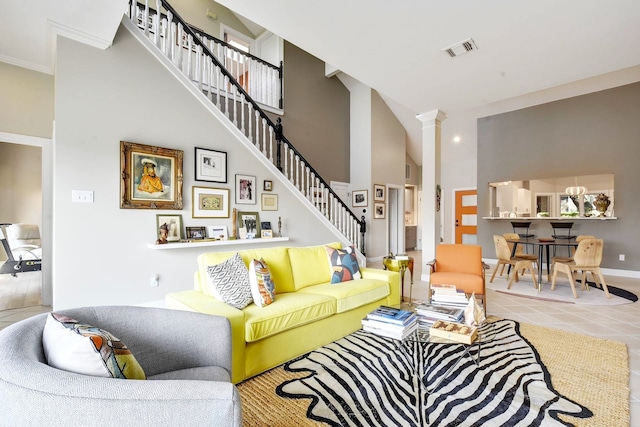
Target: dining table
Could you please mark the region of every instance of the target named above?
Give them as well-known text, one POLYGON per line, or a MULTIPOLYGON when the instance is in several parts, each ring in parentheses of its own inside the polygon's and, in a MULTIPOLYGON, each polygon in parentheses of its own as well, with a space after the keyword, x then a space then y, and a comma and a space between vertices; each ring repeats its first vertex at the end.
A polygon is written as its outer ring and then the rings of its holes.
MULTIPOLYGON (((511 257, 515 257, 518 245, 530 246, 538 249, 538 282, 542 282, 542 268, 543 260, 546 260, 547 278, 547 282, 550 281, 550 252, 551 248, 564 247, 577 247, 578 243, 572 239, 555 239, 550 237, 548 238, 537 238, 515 239, 506 239, 507 242, 513 244, 511 255, 511 257)), ((508 271, 510 271, 511 267, 510 265, 508 271)))

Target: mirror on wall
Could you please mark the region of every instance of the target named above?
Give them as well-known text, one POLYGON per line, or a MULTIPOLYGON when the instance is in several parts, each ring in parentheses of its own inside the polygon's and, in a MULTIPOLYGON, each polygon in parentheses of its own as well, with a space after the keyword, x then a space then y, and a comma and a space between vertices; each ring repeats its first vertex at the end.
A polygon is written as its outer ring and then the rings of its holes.
POLYGON ((532 217, 547 218, 592 217, 602 216, 597 209, 597 198, 599 194, 603 194, 608 198, 610 203, 604 212, 604 216, 613 216, 614 194, 614 174, 600 174, 569 177, 506 181, 489 183, 490 193, 490 216, 500 218, 532 217))

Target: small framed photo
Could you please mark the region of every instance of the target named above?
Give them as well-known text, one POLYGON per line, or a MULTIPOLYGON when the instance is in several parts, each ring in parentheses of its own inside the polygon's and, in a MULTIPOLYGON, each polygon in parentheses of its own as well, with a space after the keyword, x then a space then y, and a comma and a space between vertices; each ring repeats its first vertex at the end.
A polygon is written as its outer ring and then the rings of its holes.
POLYGON ((261 230, 261 238, 273 238, 273 234, 272 230, 261 230))
POLYGON ((237 221, 236 221, 238 229, 236 234, 242 239, 249 239, 259 237, 261 234, 261 225, 258 212, 246 212, 238 211, 237 216, 237 221))
POLYGON ((204 239, 206 236, 206 231, 205 227, 186 227, 186 229, 187 239, 191 239, 196 240, 204 239))
POLYGON ((261 222, 261 229, 264 230, 272 230, 271 222, 267 221, 268 222, 261 222))
POLYGON ((276 194, 267 194, 263 193, 261 196, 261 209, 264 211, 277 211, 278 209, 278 195, 276 194))
POLYGON ((228 240, 228 236, 227 227, 224 225, 214 225, 210 226, 207 226, 207 234, 208 238, 212 239, 221 240, 228 240))
POLYGON ((182 214, 157 214, 156 217, 156 229, 159 230, 161 225, 166 224, 167 228, 167 236, 166 240, 169 242, 176 242, 180 241, 183 237, 182 230, 182 214))
POLYGON ((382 202, 377 202, 375 203, 374 204, 374 219, 383 219, 385 218, 386 204, 382 202))
POLYGON ((227 153, 225 152, 195 147, 195 181, 201 181, 227 183, 227 153))
POLYGON ((273 187, 273 182, 270 180, 264 180, 263 187, 263 191, 272 191, 273 187))
POLYGON ((368 191, 366 190, 356 190, 352 192, 352 206, 355 207, 367 207, 368 205, 368 191))
POLYGON ((378 184, 374 184, 374 202, 384 202, 385 200, 386 187, 383 185, 378 184))
POLYGON ((229 190, 225 189, 198 187, 194 186, 192 189, 192 218, 229 218, 229 190))
POLYGON ((235 198, 236 204, 256 204, 256 178, 255 176, 236 174, 236 184, 235 182, 236 190, 236 194, 235 198))

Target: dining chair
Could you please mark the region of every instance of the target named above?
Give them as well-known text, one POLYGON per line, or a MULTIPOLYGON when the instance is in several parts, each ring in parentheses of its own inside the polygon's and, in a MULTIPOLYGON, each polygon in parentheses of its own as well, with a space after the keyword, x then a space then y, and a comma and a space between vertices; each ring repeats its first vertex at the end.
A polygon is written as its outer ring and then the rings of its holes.
POLYGON ((507 289, 510 289, 514 281, 519 281, 519 272, 528 269, 531 274, 533 282, 535 288, 539 290, 538 282, 536 278, 535 270, 531 259, 527 259, 516 256, 511 257, 511 251, 504 236, 498 235, 493 236, 496 254, 498 261, 489 283, 492 283, 498 270, 501 266, 508 265, 512 266, 513 273, 512 274, 508 284, 507 289))
MULTIPOLYGON (((549 223, 552 228, 552 232, 551 237, 557 240, 572 240, 576 237, 571 235, 571 230, 574 223, 572 222, 560 221, 562 222, 553 222, 553 221, 549 223)), ((556 245, 553 249, 554 253, 554 257, 556 254, 556 245)), ((571 250, 572 249, 568 247, 568 252, 570 256, 571 250)))
POLYGON ((482 261, 482 247, 478 245, 460 244, 440 244, 436 246, 436 258, 426 264, 430 267, 429 284, 429 301, 431 298, 431 284, 455 284, 457 289, 462 289, 467 294, 474 294, 481 299, 486 314, 487 310, 486 292, 485 281, 485 271, 489 266, 482 261))
MULTIPOLYGON (((538 260, 538 256, 534 254, 529 254, 524 252, 524 245, 518 244, 516 247, 516 251, 514 255, 518 257, 531 260, 533 264, 537 266, 538 260)), ((507 240, 520 240, 519 234, 515 233, 506 233, 502 236, 507 240)), ((509 247, 510 253, 513 253, 513 247, 515 243, 507 242, 509 247)), ((504 263, 501 267, 500 275, 502 275, 505 266, 504 263)))
POLYGON ((607 298, 611 298, 603 275, 600 268, 603 250, 603 240, 594 238, 584 238, 579 242, 572 261, 566 262, 557 261, 554 265, 551 287, 551 291, 555 289, 557 275, 559 271, 564 273, 568 276, 574 297, 577 300, 578 296, 575 285, 575 277, 580 270, 582 273, 582 280, 581 289, 589 290, 587 279, 587 273, 591 272, 592 277, 597 286, 602 287, 607 298))

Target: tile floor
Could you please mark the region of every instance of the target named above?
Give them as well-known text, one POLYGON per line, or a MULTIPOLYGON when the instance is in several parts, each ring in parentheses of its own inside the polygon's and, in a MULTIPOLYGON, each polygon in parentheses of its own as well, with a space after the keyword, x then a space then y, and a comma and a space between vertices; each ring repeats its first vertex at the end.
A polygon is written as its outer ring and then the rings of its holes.
MULTIPOLYGON (((640 426, 640 302, 614 306, 583 306, 545 301, 540 301, 513 296, 488 290, 487 299, 490 314, 523 322, 601 337, 626 343, 628 347, 631 373, 630 388, 631 426, 640 426)), ((50 311, 52 307, 34 306, 25 308, 0 311, 0 329, 18 321, 42 312, 50 311)), ((428 283, 420 280, 422 272, 421 252, 411 252, 415 263, 413 299, 425 299, 428 283)), ((640 279, 633 279, 618 277, 607 277, 607 283, 640 294, 640 279)), ((405 280, 405 293, 408 298, 409 272, 405 280)), ((369 266, 381 268, 381 262, 368 264, 369 266)))

